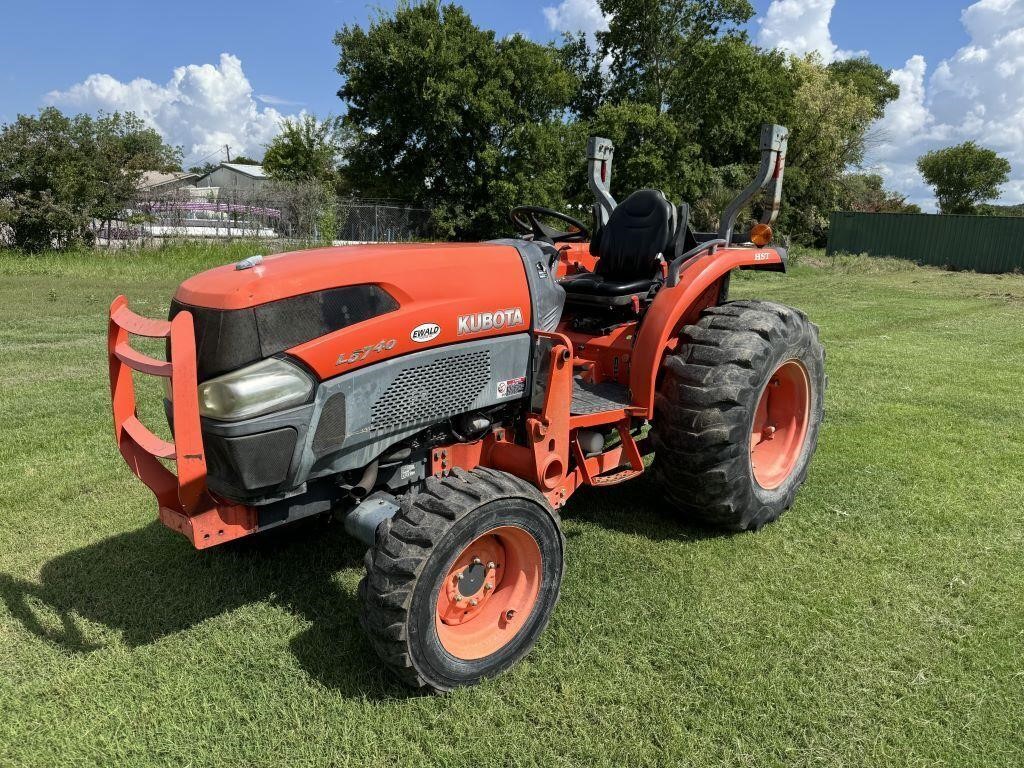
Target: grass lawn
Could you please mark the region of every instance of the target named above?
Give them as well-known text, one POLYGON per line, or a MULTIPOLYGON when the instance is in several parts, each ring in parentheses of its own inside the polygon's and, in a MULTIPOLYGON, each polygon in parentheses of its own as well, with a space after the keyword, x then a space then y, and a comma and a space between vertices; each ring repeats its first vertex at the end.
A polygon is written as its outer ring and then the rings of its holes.
POLYGON ((648 765, 1017 766, 1024 760, 1024 396, 1024 277, 951 273, 865 258, 798 266, 787 275, 742 273, 734 282, 734 295, 769 298, 802 307, 821 326, 831 379, 820 449, 797 505, 778 523, 757 534, 719 536, 679 524, 648 480, 578 495, 566 509, 567 573, 560 605, 547 632, 527 660, 497 680, 443 697, 410 696, 381 668, 358 628, 356 593, 362 552, 337 523, 303 525, 202 554, 155 522, 155 500, 127 470, 113 444, 106 387, 105 314, 111 298, 123 291, 141 313, 161 316, 178 281, 197 270, 249 254, 251 246, 29 258, 0 254, 0 765, 296 766, 303 765, 644 766, 648 765))

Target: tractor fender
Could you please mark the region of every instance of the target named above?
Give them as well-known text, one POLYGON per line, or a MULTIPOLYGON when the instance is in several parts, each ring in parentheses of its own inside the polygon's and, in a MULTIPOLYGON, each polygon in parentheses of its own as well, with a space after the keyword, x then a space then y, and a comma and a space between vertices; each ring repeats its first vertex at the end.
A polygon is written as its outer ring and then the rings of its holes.
POLYGON ((784 270, 786 262, 783 249, 768 248, 758 249, 746 248, 726 248, 694 257, 681 271, 678 282, 659 291, 641 323, 633 349, 630 371, 630 388, 633 406, 644 409, 648 418, 653 416, 658 376, 665 354, 671 349, 682 327, 696 321, 703 310, 719 302, 720 281, 734 269, 744 268, 763 269, 777 271, 784 270))

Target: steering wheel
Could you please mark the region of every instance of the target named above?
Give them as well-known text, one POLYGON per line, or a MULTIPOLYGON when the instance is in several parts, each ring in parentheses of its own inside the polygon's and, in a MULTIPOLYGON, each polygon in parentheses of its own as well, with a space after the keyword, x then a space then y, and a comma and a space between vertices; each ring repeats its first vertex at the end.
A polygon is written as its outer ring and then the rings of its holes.
POLYGON ((510 211, 509 218, 520 234, 531 234, 534 240, 548 241, 552 243, 569 242, 585 242, 590 240, 590 233, 589 228, 577 219, 557 211, 539 206, 525 205, 517 206, 510 211), (541 216, 557 219, 569 225, 568 229, 561 231, 550 228, 540 221, 541 216))

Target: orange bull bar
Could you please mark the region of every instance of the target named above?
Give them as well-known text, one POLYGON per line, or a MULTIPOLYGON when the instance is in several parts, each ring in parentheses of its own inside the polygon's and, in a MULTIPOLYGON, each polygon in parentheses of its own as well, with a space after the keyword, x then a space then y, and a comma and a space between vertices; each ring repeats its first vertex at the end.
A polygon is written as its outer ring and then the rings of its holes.
POLYGON ((130 311, 125 296, 117 296, 110 308, 108 334, 109 372, 115 436, 120 452, 135 475, 155 493, 162 523, 187 537, 196 548, 202 549, 250 534, 258 529, 255 509, 247 506, 221 503, 209 492, 206 481, 207 469, 202 439, 197 392, 196 351, 192 315, 182 311, 169 322, 141 317, 130 311), (137 415, 132 371, 171 379, 173 442, 164 441, 142 424, 137 415), (169 339, 169 361, 157 360, 130 347, 129 335, 169 339), (177 473, 172 472, 162 461, 174 462, 177 473))

